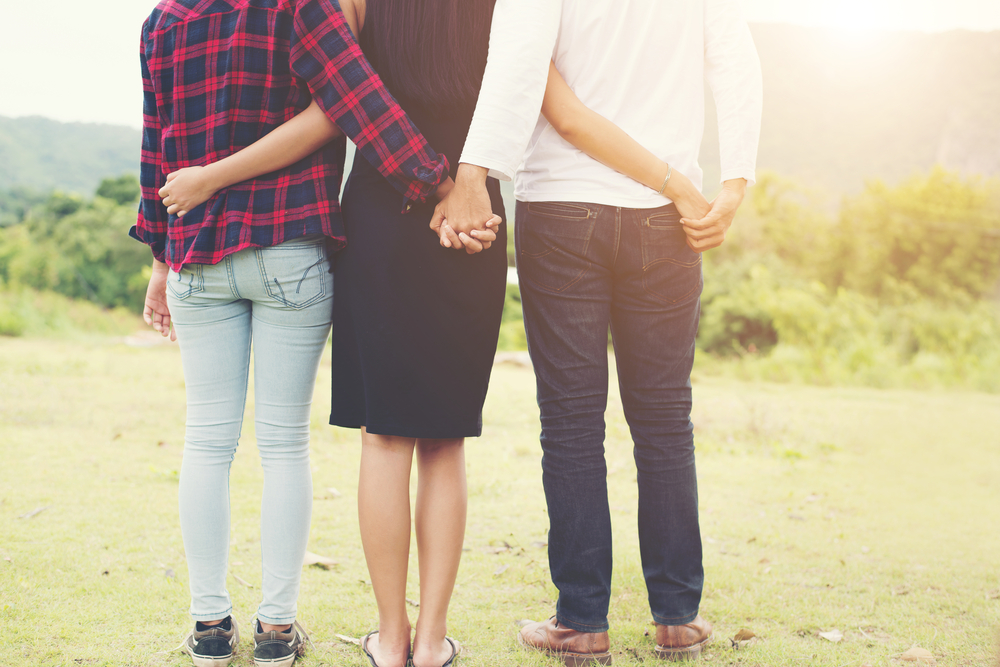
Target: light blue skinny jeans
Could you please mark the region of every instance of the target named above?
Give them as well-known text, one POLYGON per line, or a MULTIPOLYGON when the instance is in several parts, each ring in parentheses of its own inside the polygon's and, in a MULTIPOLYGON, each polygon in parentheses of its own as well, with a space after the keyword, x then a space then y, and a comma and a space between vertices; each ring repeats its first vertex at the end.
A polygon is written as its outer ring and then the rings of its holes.
POLYGON ((226 586, 230 533, 229 473, 241 432, 249 376, 251 341, 254 352, 255 412, 256 437, 264 475, 261 517, 262 598, 257 617, 265 623, 280 625, 294 621, 302 566, 308 539, 312 500, 312 486, 309 459, 310 410, 319 361, 331 328, 333 283, 322 236, 308 236, 269 248, 243 250, 214 265, 191 264, 169 274, 167 297, 181 352, 187 395, 186 435, 179 491, 180 518, 189 573, 192 618, 204 621, 225 618, 233 610, 226 586))

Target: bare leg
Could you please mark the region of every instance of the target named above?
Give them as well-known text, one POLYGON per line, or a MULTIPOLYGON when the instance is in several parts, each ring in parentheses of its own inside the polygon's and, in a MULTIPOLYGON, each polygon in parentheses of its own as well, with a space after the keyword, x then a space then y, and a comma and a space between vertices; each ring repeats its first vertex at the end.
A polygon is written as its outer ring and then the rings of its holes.
POLYGON ((466 524, 467 496, 466 474, 463 439, 449 440, 417 440, 418 486, 415 517, 420 577, 420 608, 413 648, 413 667, 439 667, 451 656, 451 645, 444 640, 447 630, 447 611, 455 583, 461 557, 466 524))
POLYGON ((358 494, 360 531, 366 559, 379 612, 379 633, 368 642, 368 647, 379 667, 403 667, 409 657, 411 628, 407 614, 405 599, 410 537, 409 483, 415 439, 371 434, 362 428, 362 453, 358 494))

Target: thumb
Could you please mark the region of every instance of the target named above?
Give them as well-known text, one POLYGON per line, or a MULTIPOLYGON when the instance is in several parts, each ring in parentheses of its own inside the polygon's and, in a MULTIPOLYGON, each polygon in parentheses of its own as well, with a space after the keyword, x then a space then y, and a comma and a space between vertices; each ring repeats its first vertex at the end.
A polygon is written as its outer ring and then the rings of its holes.
POLYGON ((439 230, 446 217, 446 213, 444 208, 440 203, 435 209, 429 224, 430 228, 435 231, 439 230))

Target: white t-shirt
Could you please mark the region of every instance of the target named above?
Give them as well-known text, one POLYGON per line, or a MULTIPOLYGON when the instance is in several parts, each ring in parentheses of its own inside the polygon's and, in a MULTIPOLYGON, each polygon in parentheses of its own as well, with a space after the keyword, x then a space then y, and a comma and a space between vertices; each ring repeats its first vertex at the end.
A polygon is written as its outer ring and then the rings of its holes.
POLYGON ((654 208, 670 202, 649 188, 597 162, 562 139, 540 113, 550 58, 584 105, 617 124, 634 139, 702 187, 702 173, 697 161, 704 128, 704 85, 707 80, 718 108, 722 172, 722 180, 741 178, 754 182, 762 102, 760 62, 737 0, 497 0, 492 30, 488 65, 476 111, 461 161, 489 168, 492 175, 509 181, 517 172, 515 195, 521 201, 578 201, 634 208, 654 208))

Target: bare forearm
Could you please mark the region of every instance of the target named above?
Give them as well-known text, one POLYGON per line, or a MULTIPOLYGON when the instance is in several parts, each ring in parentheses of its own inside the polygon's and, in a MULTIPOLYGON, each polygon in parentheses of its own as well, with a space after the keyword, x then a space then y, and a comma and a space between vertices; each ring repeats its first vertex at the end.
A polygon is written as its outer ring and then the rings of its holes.
POLYGON ((642 146, 617 126, 598 114, 587 109, 586 115, 591 117, 581 132, 564 138, 578 148, 609 167, 637 181, 650 188, 658 191, 662 185, 669 166, 642 146))
POLYGON ((659 190, 667 173, 667 165, 612 122, 585 106, 565 82, 553 64, 550 64, 549 77, 542 109, 542 113, 563 139, 605 165, 655 190, 659 190))
POLYGON ((615 124, 584 105, 566 83, 554 65, 551 64, 542 113, 564 139, 594 159, 673 200, 685 215, 700 217, 708 212, 709 206, 703 195, 685 175, 674 171, 669 165, 643 146, 615 124))
POLYGON ((287 167, 310 155, 342 133, 335 125, 314 101, 307 109, 271 132, 250 146, 206 167, 207 176, 216 190, 287 167))

